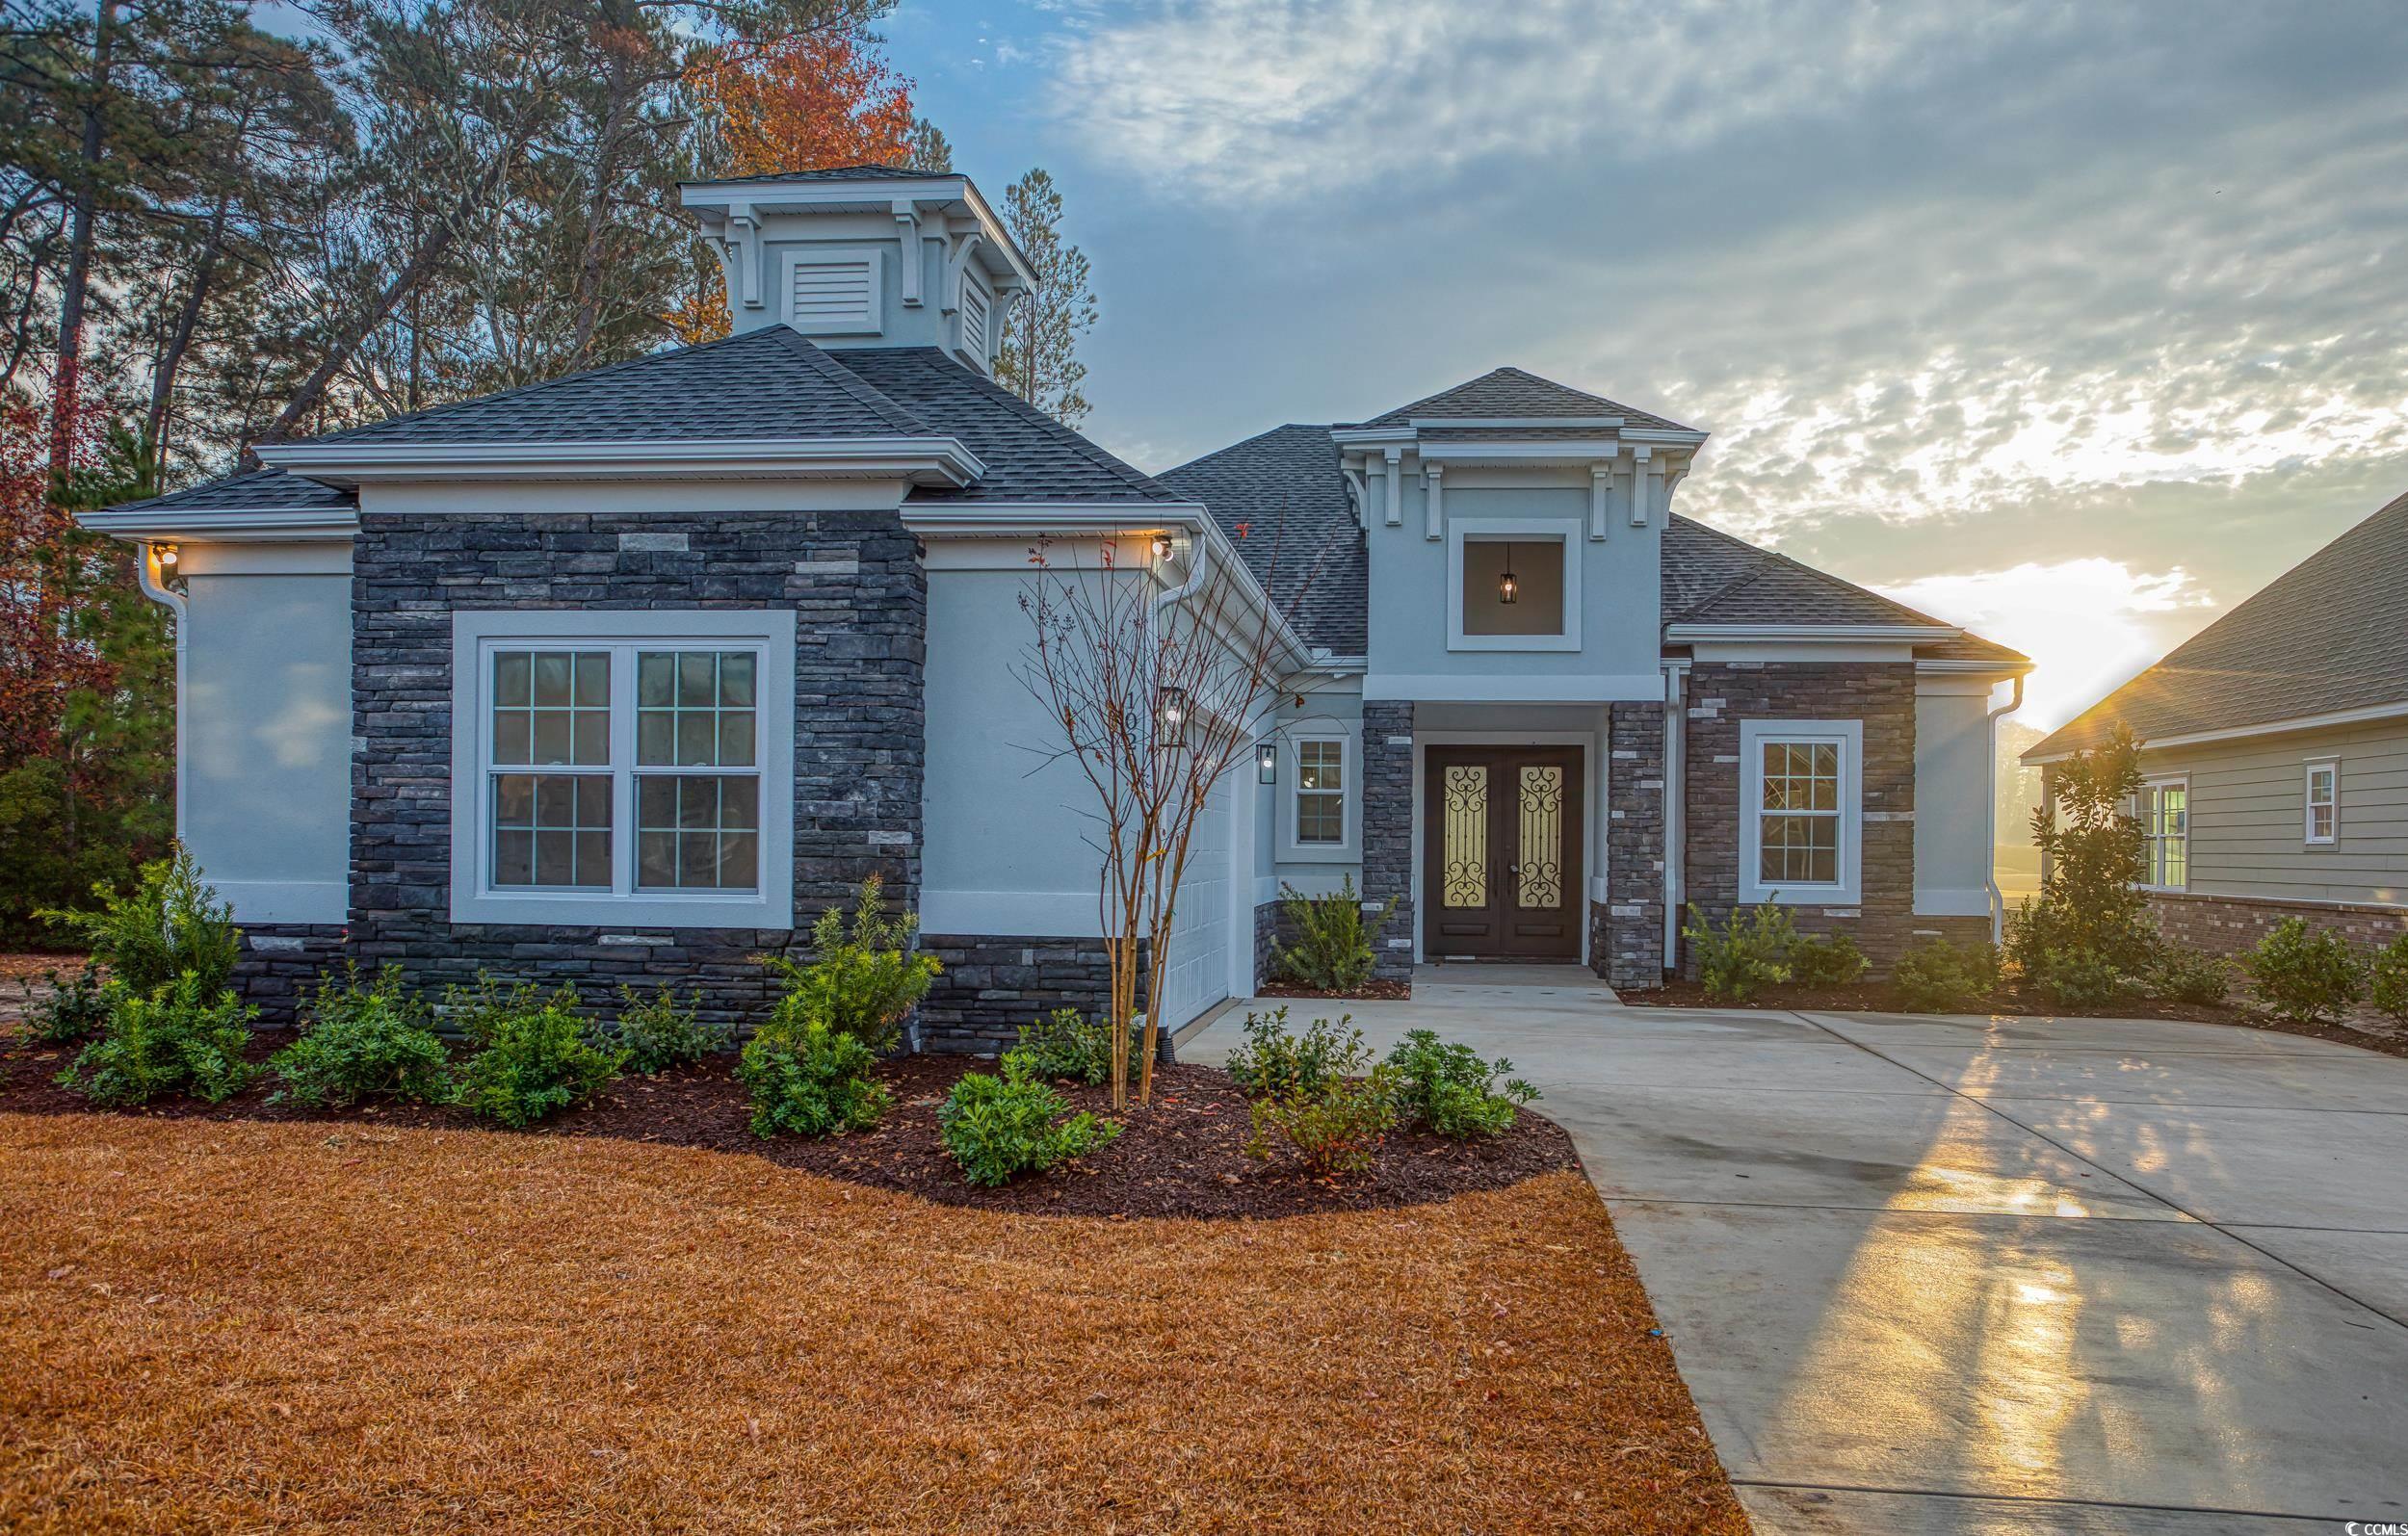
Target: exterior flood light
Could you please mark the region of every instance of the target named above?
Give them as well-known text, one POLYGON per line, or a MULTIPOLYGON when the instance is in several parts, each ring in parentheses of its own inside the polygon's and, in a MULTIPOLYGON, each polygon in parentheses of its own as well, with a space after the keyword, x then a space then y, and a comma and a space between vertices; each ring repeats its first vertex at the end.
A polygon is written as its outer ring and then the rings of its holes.
POLYGON ((1505 567, 1499 580, 1499 595, 1501 604, 1511 605, 1518 602, 1519 589, 1518 579, 1512 569, 1512 546, 1508 541, 1505 554, 1505 567))
POLYGON ((171 543, 157 543, 152 546, 154 557, 159 569, 163 576, 171 576, 176 573, 180 558, 177 546, 171 543))
POLYGON ((1274 742, 1266 741, 1258 748, 1258 784, 1266 786, 1273 785, 1276 781, 1277 749, 1274 742))
POLYGON ((1168 535, 1157 534, 1151 540, 1151 550, 1154 560, 1158 562, 1167 560, 1172 551, 1172 540, 1168 535))

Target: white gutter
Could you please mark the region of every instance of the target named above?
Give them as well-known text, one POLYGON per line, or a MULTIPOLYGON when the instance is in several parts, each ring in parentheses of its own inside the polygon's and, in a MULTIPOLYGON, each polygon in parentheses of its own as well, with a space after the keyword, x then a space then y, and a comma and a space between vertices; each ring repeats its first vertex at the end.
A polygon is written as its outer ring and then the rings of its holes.
POLYGON ((808 438, 778 437, 656 441, 618 439, 573 442, 364 442, 342 437, 258 444, 255 451, 263 463, 326 483, 350 486, 370 481, 444 481, 801 477, 901 478, 959 487, 983 479, 986 466, 964 444, 948 436, 895 434, 875 436, 808 438))
POLYGON ((2008 703, 1988 713, 1986 719, 1989 792, 1986 808, 1987 846, 1985 853, 1985 886, 1989 898, 1993 945, 2001 943, 2003 937, 2004 904, 2003 894, 1997 880, 1996 857, 1997 853, 1997 729, 2000 718, 2020 709, 2024 698, 2025 675, 2018 672, 2013 678, 2013 692, 2008 703))
POLYGON ((170 611, 174 627, 175 735, 177 745, 174 768, 175 799, 174 812, 175 837, 180 845, 185 839, 188 797, 186 791, 187 767, 189 760, 187 721, 188 601, 185 596, 166 586, 158 578, 156 544, 145 542, 136 547, 138 584, 145 596, 170 611))
POLYGON ((184 511, 148 509, 140 508, 85 511, 74 515, 79 527, 128 541, 193 539, 234 542, 350 541, 357 532, 357 514, 352 509, 210 508, 184 511))
MULTIPOLYGON (((2408 701, 2308 716, 2298 716, 2255 724, 2145 739, 2140 744, 2148 750, 2214 743, 2256 737, 2323 729, 2408 716, 2408 701)), ((2078 754, 2069 749, 2041 756, 2028 756, 2023 760, 2034 767, 2066 761, 2078 754)))

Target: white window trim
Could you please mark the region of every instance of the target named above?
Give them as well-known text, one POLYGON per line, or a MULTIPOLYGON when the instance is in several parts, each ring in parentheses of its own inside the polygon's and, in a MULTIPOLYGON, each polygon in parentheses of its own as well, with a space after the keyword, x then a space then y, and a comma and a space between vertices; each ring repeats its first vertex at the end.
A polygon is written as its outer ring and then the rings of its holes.
POLYGON ((2302 790, 2303 842, 2305 846, 2325 847, 2338 846, 2340 826, 2340 780, 2338 756, 2306 759, 2303 765, 2302 790), (2331 796, 2326 803, 2331 813, 2331 828, 2327 834, 2321 836, 2315 834, 2314 812, 2316 805, 2314 793, 2316 775, 2320 770, 2330 773, 2331 796))
POLYGON ((2188 806, 2190 782, 2188 774, 2154 776, 2144 779, 2138 809, 2143 837, 2144 856, 2144 875, 2138 886, 2140 890, 2175 893, 2186 891, 2190 869, 2188 806), (2149 835, 2152 794, 2168 787, 2180 787, 2184 793, 2184 828, 2181 838, 2185 852, 2183 883, 2179 884, 2160 883, 2152 878, 2158 866, 2153 844, 2158 841, 2149 835))
POLYGON ((1448 649, 1453 651, 1557 652, 1581 650, 1583 607, 1581 582, 1582 554, 1585 524, 1579 518, 1467 518, 1459 515, 1450 519, 1447 530, 1448 649), (1464 545, 1467 541, 1508 542, 1522 543, 1558 540, 1563 545, 1563 614, 1561 635, 1466 635, 1463 611, 1464 545))
POLYGON ((1280 862, 1355 863, 1359 858, 1362 801, 1362 756, 1359 730, 1334 722, 1319 722, 1282 731, 1282 775, 1274 791, 1279 797, 1280 862), (1297 796, 1301 780, 1300 748, 1304 742, 1336 742, 1341 748, 1343 839, 1337 843, 1304 843, 1299 840, 1297 796))
POLYGON ((838 326, 815 325, 807 334, 824 335, 879 334, 883 329, 883 255, 880 247, 814 246, 784 251, 780 267, 782 281, 778 300, 785 322, 798 330, 802 330, 794 311, 794 287, 798 269, 806 266, 866 266, 868 276, 868 314, 865 324, 838 326))
POLYGON ((1741 763, 1739 901, 1747 905, 1852 905, 1860 903, 1863 823, 1861 775, 1863 722, 1859 720, 1748 719, 1741 721, 1741 763), (1835 742, 1840 746, 1840 881, 1815 885, 1788 881, 1773 887, 1761 881, 1763 744, 1771 742, 1835 742))
MULTIPOLYGON (((701 611, 618 611, 587 609, 562 612, 458 611, 453 616, 450 921, 460 923, 792 929, 796 616, 792 610, 701 611), (639 642, 648 646, 756 644, 761 648, 756 689, 760 743, 760 884, 756 892, 617 892, 498 889, 489 884, 491 840, 484 788, 492 720, 486 698, 489 653, 525 642, 569 645, 639 642)), ((629 795, 622 794, 614 820, 614 859, 633 859, 635 831, 629 795)), ((616 719, 615 698, 614 755, 631 751, 633 722, 616 719)))

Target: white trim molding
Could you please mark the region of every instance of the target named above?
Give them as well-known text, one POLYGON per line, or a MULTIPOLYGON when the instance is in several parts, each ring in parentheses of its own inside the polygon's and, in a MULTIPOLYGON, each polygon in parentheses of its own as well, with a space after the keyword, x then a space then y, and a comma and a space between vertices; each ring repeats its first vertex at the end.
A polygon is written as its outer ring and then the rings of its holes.
POLYGON ((797 923, 792 902, 797 616, 792 609, 673 611, 583 609, 570 611, 465 610, 453 613, 450 921, 460 923, 791 929, 797 923), (613 664, 607 771, 613 784, 612 883, 608 890, 499 889, 492 884, 486 785, 491 756, 491 712, 486 700, 487 656, 522 644, 581 649, 674 648, 752 649, 758 657, 755 684, 759 878, 752 891, 638 891, 637 883, 635 667, 613 664))
POLYGON ((711 440, 595 440, 580 442, 363 442, 338 438, 260 444, 255 451, 263 462, 326 483, 349 486, 382 481, 453 481, 819 477, 905 479, 917 483, 962 487, 983 477, 986 467, 966 446, 950 436, 899 434, 890 436, 735 438, 711 440))
POLYGON ((351 541, 358 531, 357 513, 352 508, 301 511, 275 508, 199 508, 181 510, 140 507, 75 513, 77 523, 88 530, 124 540, 204 538, 225 542, 301 542, 351 541))
POLYGON ((1364 757, 1360 722, 1321 716, 1279 723, 1276 728, 1283 771, 1274 789, 1279 840, 1277 863, 1359 864, 1361 855, 1362 774, 1364 757), (1337 744, 1340 748, 1341 841, 1334 843, 1303 843, 1299 837, 1298 798, 1302 792, 1301 756, 1305 743, 1337 744))
POLYGON ((1438 702, 1562 703, 1658 702, 1664 696, 1662 673, 1540 675, 1526 673, 1479 674, 1473 673, 1365 673, 1361 695, 1368 700, 1395 699, 1438 702))
POLYGON ((1961 638, 1963 630, 1946 625, 1767 623, 1750 624, 1676 623, 1665 626, 1665 640, 1672 642, 1759 642, 1852 644, 1888 642, 1933 643, 1961 638))
MULTIPOLYGON (((2141 740, 2140 745, 2144 752, 2185 746, 2206 744, 2270 735, 2286 734, 2408 717, 2408 700, 2310 716, 2296 716, 2255 724, 2178 734, 2141 740)), ((2078 755, 2073 748, 2041 756, 2028 756, 2024 761, 2035 767, 2064 761, 2078 755)))
POLYGON ((1855 906, 1861 899, 1863 721, 1859 720, 1798 720, 1774 718, 1741 720, 1740 857, 1738 900, 1742 904, 1855 906), (1840 747, 1836 816, 1838 826, 1837 882, 1766 882, 1761 878, 1763 802, 1763 747, 1783 742, 1832 744, 1840 747))
POLYGON ((1448 599, 1448 650, 1461 652, 1562 652, 1582 649, 1583 606, 1581 579, 1584 529, 1580 518, 1482 518, 1475 520, 1458 519, 1446 530, 1448 599), (1559 631, 1552 634, 1469 635, 1464 630, 1465 544, 1469 542, 1557 543, 1561 560, 1561 612, 1559 631))
POLYGON ((2181 893, 2187 890, 2189 867, 2189 777, 2188 773, 2151 775, 2144 780, 2138 810, 2144 843, 2144 874, 2138 889, 2160 893, 2181 893), (2164 818, 2163 795, 2168 789, 2181 790, 2181 805, 2173 814, 2181 818, 2179 830, 2152 830, 2164 818), (2163 846, 2169 842, 2180 845, 2181 881, 2159 879, 2164 871, 2163 846))

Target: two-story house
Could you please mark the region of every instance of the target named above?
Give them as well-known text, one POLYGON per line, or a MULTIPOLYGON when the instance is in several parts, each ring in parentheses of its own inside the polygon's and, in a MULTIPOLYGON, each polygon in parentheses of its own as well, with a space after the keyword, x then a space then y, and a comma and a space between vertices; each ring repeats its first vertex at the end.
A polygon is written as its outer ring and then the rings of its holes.
POLYGON ((864 168, 687 185, 683 197, 724 262, 734 331, 727 339, 305 440, 261 445, 262 470, 86 518, 143 548, 147 589, 178 612, 178 829, 247 928, 243 979, 272 1016, 337 955, 402 963, 424 984, 496 973, 699 987, 715 1011, 757 1009, 768 986, 749 954, 790 945, 862 875, 879 872, 948 968, 921 1019, 926 1043, 980 1049, 1050 1005, 1097 1003, 1105 975, 1089 797, 1025 679, 1032 543, 1136 551, 1122 569, 1172 601, 1204 570, 1236 584, 1274 635, 1280 687, 1257 702, 1260 754, 1217 786, 1196 836, 1163 988, 1173 1024, 1254 985, 1280 882, 1397 900, 1381 968, 1453 957, 1585 963, 1622 987, 1647 987, 1680 965, 1679 910, 1781 901, 1810 929, 1853 931, 1878 962, 1921 933, 1988 934, 1992 725, 2026 659, 1871 592, 1672 514, 1705 432, 1508 368, 1356 424, 1279 428, 1155 478, 1034 410, 992 380, 999 333, 1030 269, 967 178, 864 168))

